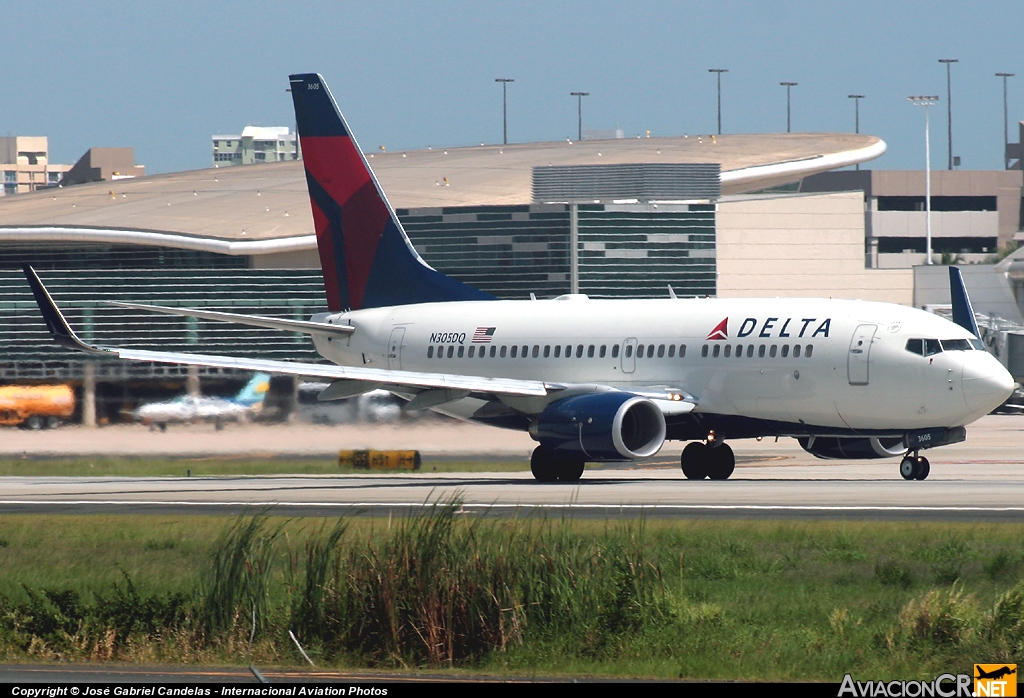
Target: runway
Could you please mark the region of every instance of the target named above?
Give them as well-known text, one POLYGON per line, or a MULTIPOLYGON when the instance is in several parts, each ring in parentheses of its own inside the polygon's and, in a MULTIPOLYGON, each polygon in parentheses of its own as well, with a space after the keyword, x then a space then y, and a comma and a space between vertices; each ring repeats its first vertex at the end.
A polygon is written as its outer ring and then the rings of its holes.
POLYGON ((621 517, 838 518, 989 521, 1024 521, 1024 420, 1016 417, 988 417, 971 430, 967 442, 927 452, 932 464, 931 476, 924 482, 903 481, 897 473, 898 460, 819 461, 805 453, 790 439, 777 443, 734 442, 738 467, 729 481, 687 481, 680 472, 676 447, 638 465, 589 465, 580 483, 536 483, 529 473, 446 473, 374 474, 318 476, 163 478, 67 478, 26 476, 0 478, 0 513, 93 513, 232 514, 271 507, 274 513, 293 516, 398 515, 450 497, 460 497, 467 515, 569 515, 581 517, 621 517))

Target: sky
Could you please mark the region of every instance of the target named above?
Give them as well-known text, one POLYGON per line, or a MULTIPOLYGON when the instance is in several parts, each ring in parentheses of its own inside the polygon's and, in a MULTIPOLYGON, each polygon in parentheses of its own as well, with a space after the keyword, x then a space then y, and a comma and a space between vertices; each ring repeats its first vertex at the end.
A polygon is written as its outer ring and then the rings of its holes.
POLYGON ((576 137, 578 103, 569 93, 582 90, 584 128, 622 128, 627 137, 714 133, 717 128, 715 67, 730 70, 722 78, 723 133, 785 132, 787 91, 778 83, 792 80, 792 131, 853 132, 855 92, 860 94, 860 131, 882 137, 889 151, 869 166, 881 169, 920 169, 924 162, 924 109, 906 101, 909 95, 941 95, 931 114, 933 167, 947 164, 946 68, 937 59, 959 58, 952 68, 953 154, 961 156, 963 169, 1002 169, 1003 115, 1001 71, 1018 74, 1009 80, 1010 142, 1018 141, 1016 123, 1024 118, 1024 4, 1019 0, 961 2, 900 0, 718 0, 702 2, 517 1, 351 2, 73 1, 46 3, 0 0, 6 69, 0 72, 0 135, 48 135, 52 162, 73 163, 90 147, 131 146, 149 174, 211 167, 211 135, 239 133, 245 125, 282 126, 294 124, 287 79, 289 72, 319 72, 324 76, 362 147, 392 150, 502 142, 502 93, 494 78, 514 78, 508 89, 509 141, 528 142, 576 137))

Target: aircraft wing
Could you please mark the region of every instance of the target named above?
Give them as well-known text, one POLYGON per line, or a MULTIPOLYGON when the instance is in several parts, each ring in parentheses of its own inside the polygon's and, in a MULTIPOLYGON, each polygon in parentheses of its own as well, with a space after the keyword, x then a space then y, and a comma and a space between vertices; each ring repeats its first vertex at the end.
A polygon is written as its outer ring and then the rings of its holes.
POLYGON ((85 343, 75 334, 32 267, 24 264, 23 268, 48 329, 57 343, 71 350, 129 360, 146 361, 260 371, 279 374, 376 382, 385 385, 406 386, 416 388, 462 390, 473 392, 530 396, 545 396, 552 390, 561 390, 567 386, 538 381, 405 371, 321 364, 160 351, 140 350, 98 346, 85 343))
POLYGON ((322 334, 334 336, 345 336, 355 331, 354 327, 346 325, 335 325, 326 323, 265 317, 232 313, 184 308, 177 308, 120 302, 107 302, 112 306, 180 316, 191 317, 272 329, 297 332, 305 334, 322 334))

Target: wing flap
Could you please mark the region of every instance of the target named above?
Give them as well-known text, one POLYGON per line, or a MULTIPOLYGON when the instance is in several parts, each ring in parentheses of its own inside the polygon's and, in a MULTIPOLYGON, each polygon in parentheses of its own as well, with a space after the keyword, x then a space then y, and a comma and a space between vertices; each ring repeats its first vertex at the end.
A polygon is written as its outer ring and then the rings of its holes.
POLYGON ((109 305, 164 314, 205 319, 222 322, 308 334, 320 334, 332 336, 347 336, 355 331, 354 327, 347 325, 336 325, 311 321, 293 320, 196 309, 159 306, 111 301, 109 305))

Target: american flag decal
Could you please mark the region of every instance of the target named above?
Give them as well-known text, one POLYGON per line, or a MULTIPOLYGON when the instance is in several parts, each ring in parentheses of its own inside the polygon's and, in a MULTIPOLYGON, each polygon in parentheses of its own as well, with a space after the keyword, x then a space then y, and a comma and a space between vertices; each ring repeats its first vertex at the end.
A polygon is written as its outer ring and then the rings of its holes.
POLYGON ((472 343, 490 343, 497 327, 477 327, 472 338, 472 343))

